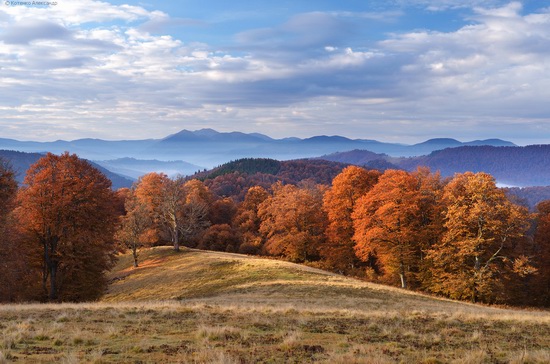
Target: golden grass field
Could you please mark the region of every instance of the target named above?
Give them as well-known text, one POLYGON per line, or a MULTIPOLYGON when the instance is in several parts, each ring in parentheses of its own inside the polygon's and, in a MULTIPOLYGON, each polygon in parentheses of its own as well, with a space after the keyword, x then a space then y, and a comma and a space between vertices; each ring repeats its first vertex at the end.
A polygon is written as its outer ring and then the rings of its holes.
POLYGON ((232 254, 184 249, 178 254, 166 246, 140 252, 140 268, 132 268, 131 255, 122 255, 110 276, 112 280, 109 291, 100 302, 79 304, 28 304, 0 306, 0 363, 50 363, 309 363, 550 363, 550 311, 504 309, 451 301, 361 281, 290 263, 232 254))

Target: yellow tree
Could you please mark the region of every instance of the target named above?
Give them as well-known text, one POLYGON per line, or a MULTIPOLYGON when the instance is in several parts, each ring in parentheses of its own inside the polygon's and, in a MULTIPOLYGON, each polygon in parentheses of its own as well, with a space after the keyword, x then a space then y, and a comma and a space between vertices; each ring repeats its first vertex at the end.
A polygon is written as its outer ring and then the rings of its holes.
POLYGON ((50 300, 80 300, 97 298, 102 294, 106 284, 104 274, 111 266, 114 260, 113 236, 117 218, 114 208, 115 195, 111 188, 111 183, 101 172, 94 168, 87 162, 67 153, 58 156, 49 153, 29 168, 24 181, 25 185, 20 191, 18 212, 19 220, 30 238, 43 248, 43 272, 42 277, 44 290, 50 300))
POLYGON ((156 240, 156 234, 154 231, 153 219, 149 209, 145 203, 139 201, 135 196, 134 191, 130 191, 129 196, 126 197, 125 205, 126 214, 121 217, 120 225, 115 235, 116 240, 122 247, 131 250, 134 262, 134 267, 138 267, 138 251, 140 247, 152 245, 156 240))
POLYGON ((521 261, 515 262, 514 244, 522 239, 529 226, 527 210, 510 202, 502 190, 496 187, 495 179, 488 174, 467 172, 463 174, 457 174, 445 188, 443 197, 445 205, 444 218, 445 231, 442 240, 431 249, 428 256, 431 262, 432 281, 428 288, 434 292, 443 294, 452 298, 488 302, 503 300, 505 289, 503 285, 506 275, 514 270, 514 264, 518 265, 521 261))
POLYGON ((351 216, 355 207, 356 201, 370 190, 376 184, 381 173, 374 170, 369 171, 356 166, 349 166, 342 171, 339 175, 334 178, 331 188, 325 194, 323 200, 323 207, 326 212, 328 219, 328 223, 326 231, 327 240, 320 248, 320 252, 321 256, 329 266, 342 272, 348 272, 353 270, 357 265, 360 262, 355 254, 353 237, 354 233, 353 222, 351 216))
MULTIPOLYGON (((150 230, 149 234, 154 241, 169 240, 173 245, 172 236, 168 230, 167 216, 164 215, 163 208, 164 203, 163 199, 164 191, 169 182, 169 178, 166 174, 154 172, 141 176, 134 185, 132 189, 132 194, 135 200, 136 206, 143 206, 150 220, 150 230)), ((181 204, 184 204, 182 196, 181 204)))
POLYGON ((402 288, 407 288, 411 283, 415 283, 415 276, 419 269, 422 244, 422 211, 420 207, 421 197, 418 180, 412 175, 404 171, 394 170, 387 170, 379 179, 377 184, 365 195, 358 200, 354 211, 352 215, 355 231, 353 239, 356 243, 355 250, 360 258, 366 260, 372 255, 376 256, 386 279, 394 283, 397 277, 402 288))

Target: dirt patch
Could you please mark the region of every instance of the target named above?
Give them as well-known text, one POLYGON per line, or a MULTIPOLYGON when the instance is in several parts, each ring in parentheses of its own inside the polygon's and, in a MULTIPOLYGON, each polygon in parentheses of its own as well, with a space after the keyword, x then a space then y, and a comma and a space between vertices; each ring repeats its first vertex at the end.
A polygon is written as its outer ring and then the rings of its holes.
POLYGON ((161 266, 167 259, 167 257, 157 257, 159 258, 147 259, 139 263, 138 267, 134 267, 132 266, 120 271, 121 275, 124 275, 124 278, 130 274, 133 273, 150 268, 161 266), (124 273, 129 273, 125 275, 124 274, 124 273))

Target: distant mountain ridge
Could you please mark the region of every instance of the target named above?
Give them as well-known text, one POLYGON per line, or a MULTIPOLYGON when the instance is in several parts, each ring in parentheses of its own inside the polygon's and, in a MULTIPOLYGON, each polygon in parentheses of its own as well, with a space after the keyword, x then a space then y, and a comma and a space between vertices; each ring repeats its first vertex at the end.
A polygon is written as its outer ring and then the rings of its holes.
POLYGON ((433 171, 440 171, 443 176, 449 176, 467 171, 476 172, 487 172, 494 176, 497 181, 503 185, 522 187, 531 186, 550 186, 550 145, 508 146, 466 145, 434 151, 427 155, 407 158, 398 158, 363 150, 357 150, 326 155, 319 158, 327 160, 361 165, 373 168, 377 165, 382 166, 387 165, 387 167, 378 169, 398 168, 411 171, 420 166, 427 166, 433 171))
POLYGON ((518 187, 533 186, 545 186, 550 185, 550 145, 533 145, 523 147, 497 146, 464 146, 435 151, 428 155, 405 159, 401 159, 397 164, 403 168, 409 170, 414 169, 418 166, 426 166, 434 170, 438 170, 445 176, 449 176, 455 173, 468 171, 477 172, 486 172, 494 176, 499 183, 518 187))
POLYGON ((42 153, 47 151, 58 154, 68 151, 90 160, 101 161, 110 161, 122 158, 132 158, 141 160, 182 161, 200 168, 212 168, 232 160, 243 158, 270 158, 280 160, 286 160, 316 157, 333 153, 355 150, 368 150, 374 153, 383 154, 393 157, 408 157, 424 155, 440 149, 469 145, 515 146, 511 142, 495 139, 481 141, 461 142, 454 139, 431 139, 422 143, 411 145, 388 143, 367 139, 350 139, 346 137, 321 135, 303 139, 294 137, 275 139, 259 133, 221 132, 211 129, 203 129, 192 131, 185 129, 161 139, 123 140, 80 139, 71 141, 60 140, 52 142, 19 141, 11 139, 0 139, 0 149, 42 153))
POLYGON ((201 167, 182 161, 170 161, 148 160, 142 160, 134 158, 126 157, 110 160, 94 161, 99 165, 107 169, 115 171, 119 174, 129 177, 132 179, 138 179, 139 177, 151 172, 161 172, 166 174, 171 177, 178 175, 189 175, 201 170, 201 167))

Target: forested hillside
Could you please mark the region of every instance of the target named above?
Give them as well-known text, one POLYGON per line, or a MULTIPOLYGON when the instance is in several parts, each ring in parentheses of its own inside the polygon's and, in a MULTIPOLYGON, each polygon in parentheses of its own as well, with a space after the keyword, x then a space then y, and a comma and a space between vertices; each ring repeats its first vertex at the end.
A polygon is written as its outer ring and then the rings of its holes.
MULTIPOLYGON (((26 172, 32 164, 36 163, 41 158, 45 155, 41 153, 28 153, 9 150, 0 150, 0 157, 11 164, 15 172, 16 180, 20 183, 22 183, 26 172)), ((90 162, 94 167, 98 169, 103 173, 111 180, 113 188, 117 189, 131 186, 133 182, 130 178, 124 177, 110 171, 96 163, 90 162)))
POLYGON ((550 186, 550 145, 533 145, 524 147, 510 146, 460 146, 434 151, 427 155, 407 158, 397 158, 371 152, 367 150, 355 150, 347 152, 341 152, 323 156, 320 159, 342 162, 380 169, 401 169, 412 171, 421 166, 425 166, 434 171, 439 171, 444 176, 452 176, 456 173, 462 173, 467 171, 491 173, 499 183, 518 187, 541 186, 550 186))
POLYGON ((517 187, 504 187, 503 190, 511 197, 516 200, 516 203, 521 204, 528 206, 531 211, 535 211, 537 205, 541 202, 546 200, 550 200, 550 186, 535 186, 531 187, 525 187, 521 188, 517 187))
POLYGON ((466 171, 490 173, 501 183, 519 187, 532 186, 545 186, 550 185, 550 145, 533 145, 524 147, 467 146, 436 151, 426 156, 402 159, 397 164, 401 167, 408 170, 413 170, 420 166, 426 166, 433 170, 438 170, 445 176, 451 176, 455 173, 461 173, 466 171))
POLYGON ((362 166, 380 170, 393 169, 400 169, 400 167, 391 161, 395 159, 385 154, 374 153, 367 150, 360 150, 356 149, 351 151, 335 153, 322 156, 317 159, 319 159, 362 166))
POLYGON ((20 184, 23 180, 26 172, 29 168, 29 167, 45 155, 38 153, 28 153, 9 150, 0 150, 0 158, 9 164, 14 169, 16 179, 20 184))
MULTIPOLYGON (((356 165, 371 169, 382 171, 389 169, 405 169, 396 164, 401 164, 399 158, 392 158, 385 155, 359 150, 337 153, 320 157, 318 159, 287 161, 280 161, 262 158, 247 158, 234 161, 224 164, 211 170, 200 172, 188 177, 188 179, 196 178, 202 180, 216 195, 235 198, 239 201, 243 200, 247 189, 253 186, 261 186, 267 189, 274 183, 278 181, 294 184, 307 180, 322 184, 329 185, 334 177, 344 168, 349 165, 356 165), (336 162, 328 163, 323 161, 336 162)), ((533 186, 531 187, 503 187, 504 191, 518 203, 528 207, 531 211, 535 211, 536 205, 545 200, 550 200, 550 186, 533 186)), ((448 176, 452 176, 454 172, 448 176)))
POLYGON ((219 196, 231 197, 239 201, 243 200, 249 187, 260 186, 267 189, 276 182, 282 182, 286 184, 297 184, 303 181, 308 181, 313 183, 329 185, 334 177, 340 173, 348 164, 321 160, 302 160, 280 161, 263 158, 244 158, 221 165, 211 170, 198 173, 187 178, 203 180, 205 184, 211 191, 219 196))
POLYGON ((200 178, 170 177, 162 173, 150 173, 141 177, 132 187, 112 191, 110 181, 90 163, 66 153, 60 156, 47 154, 27 170, 25 185, 18 188, 9 165, 2 163, 0 185, 2 204, 0 259, 0 273, 6 282, 0 288, 0 299, 6 301, 30 299, 51 300, 83 300, 99 298, 106 283, 105 275, 113 263, 115 250, 131 251, 136 268, 141 264, 140 249, 151 246, 170 245, 176 252, 183 246, 212 250, 269 256, 312 265, 329 270, 411 290, 419 290, 457 299, 479 302, 547 306, 550 302, 550 273, 547 262, 550 256, 550 201, 539 203, 536 215, 531 213, 500 189, 490 174, 467 172, 446 179, 424 167, 411 172, 393 169, 381 171, 319 160, 277 161, 266 159, 238 160, 195 176, 200 178))

